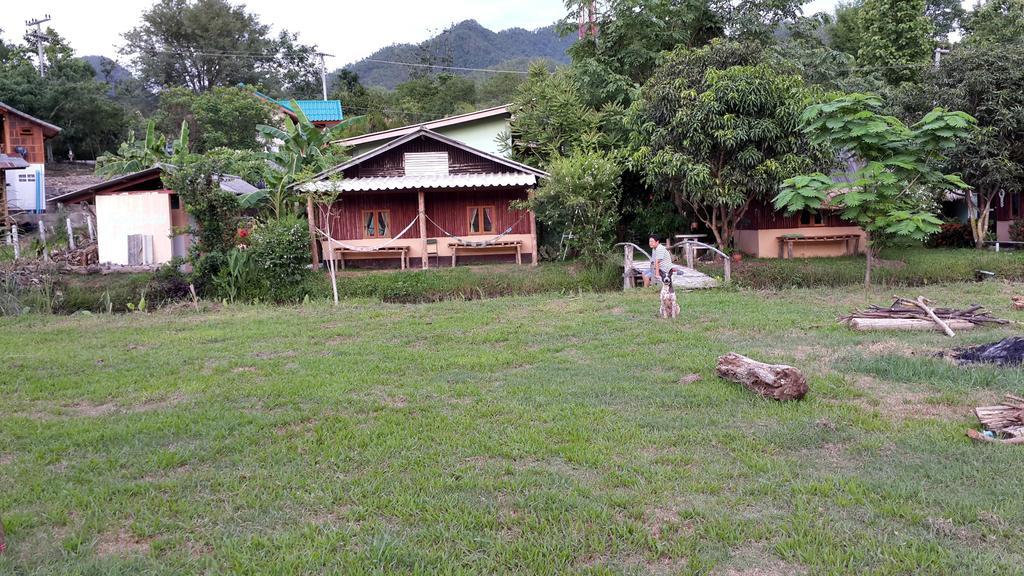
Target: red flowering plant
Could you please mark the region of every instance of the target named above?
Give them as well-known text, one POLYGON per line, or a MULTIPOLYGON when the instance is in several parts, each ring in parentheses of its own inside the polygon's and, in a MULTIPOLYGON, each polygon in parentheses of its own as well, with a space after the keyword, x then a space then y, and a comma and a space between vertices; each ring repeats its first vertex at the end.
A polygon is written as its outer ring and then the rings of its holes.
POLYGON ((238 249, 245 249, 250 246, 251 236, 251 231, 249 228, 241 227, 237 229, 235 237, 235 243, 238 249))

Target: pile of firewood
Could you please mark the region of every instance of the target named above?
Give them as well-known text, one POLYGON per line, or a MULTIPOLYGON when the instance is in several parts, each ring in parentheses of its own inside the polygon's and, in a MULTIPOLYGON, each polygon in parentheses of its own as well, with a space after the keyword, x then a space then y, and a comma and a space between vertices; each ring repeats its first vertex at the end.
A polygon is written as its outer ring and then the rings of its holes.
POLYGON ((992 433, 988 435, 970 429, 967 434, 973 439, 981 441, 996 441, 1011 444, 1024 444, 1024 398, 1019 397, 1011 394, 1007 394, 1002 404, 991 406, 984 406, 975 408, 975 414, 986 430, 992 433))
POLYGON ((69 266, 86 266, 98 263, 98 246, 95 242, 73 250, 69 249, 53 252, 50 256, 51 260, 58 263, 63 263, 69 266))
POLYGON ((912 300, 895 296, 893 305, 886 307, 871 305, 867 310, 858 310, 847 316, 839 318, 840 322, 855 330, 865 331, 870 330, 941 330, 951 337, 955 335, 954 330, 969 330, 979 325, 1000 324, 1008 324, 1008 320, 997 318, 978 304, 964 309, 934 308, 931 302, 923 297, 912 300))

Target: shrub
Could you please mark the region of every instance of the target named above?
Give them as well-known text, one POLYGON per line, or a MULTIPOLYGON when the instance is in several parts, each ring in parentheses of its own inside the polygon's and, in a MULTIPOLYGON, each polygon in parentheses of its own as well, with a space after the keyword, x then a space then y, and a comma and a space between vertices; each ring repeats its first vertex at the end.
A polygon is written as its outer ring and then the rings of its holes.
POLYGON ((970 248, 974 246, 973 234, 970 225, 962 223, 948 222, 941 225, 941 230, 930 238, 927 245, 932 248, 970 248))
POLYGON ((294 217, 287 217, 262 223, 255 227, 251 235, 251 246, 248 250, 250 261, 255 273, 255 279, 259 285, 260 298, 277 302, 294 301, 303 297, 302 288, 307 272, 306 266, 310 258, 309 238, 307 225, 304 221, 294 217))
POLYGON ((148 295, 148 300, 157 305, 167 302, 174 302, 190 298, 189 283, 188 277, 180 271, 183 263, 182 258, 174 258, 155 271, 147 287, 148 295))
POLYGON ((1009 232, 1010 238, 1013 241, 1024 242, 1024 219, 1017 219, 1011 224, 1009 232))

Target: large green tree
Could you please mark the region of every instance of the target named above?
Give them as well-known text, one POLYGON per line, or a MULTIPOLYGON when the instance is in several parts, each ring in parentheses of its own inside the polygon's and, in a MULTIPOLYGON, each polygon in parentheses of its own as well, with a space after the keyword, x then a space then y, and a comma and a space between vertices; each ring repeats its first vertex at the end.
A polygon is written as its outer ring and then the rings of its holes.
POLYGON ((897 237, 905 237, 921 241, 940 229, 941 222, 934 214, 940 197, 950 190, 961 190, 968 187, 958 176, 945 173, 938 168, 945 161, 945 153, 969 134, 973 118, 961 112, 949 112, 936 108, 911 127, 898 119, 881 113, 883 102, 877 96, 852 94, 838 97, 829 102, 810 106, 801 117, 802 128, 817 145, 832 147, 850 159, 845 174, 816 172, 795 176, 787 180, 774 200, 775 208, 791 211, 837 209, 843 219, 857 224, 867 233, 868 243, 865 284, 870 287, 873 256, 883 241, 897 237))
POLYGON ((918 80, 928 65, 934 46, 933 36, 934 28, 926 13, 926 0, 865 0, 857 15, 860 37, 857 56, 859 65, 867 67, 891 84, 918 80))
POLYGON ((799 115, 811 102, 811 93, 800 78, 764 60, 756 46, 717 42, 698 50, 680 49, 671 54, 643 89, 641 97, 633 106, 629 122, 633 128, 633 165, 644 174, 652 186, 669 192, 679 211, 693 214, 714 233, 716 243, 725 248, 731 244, 736 227, 754 201, 771 199, 784 179, 819 167, 834 160, 815 146, 798 130, 799 115))
POLYGON ((966 42, 956 47, 944 60, 940 69, 927 77, 922 88, 906 108, 908 116, 937 103, 947 108, 965 111, 977 119, 979 129, 949 153, 948 169, 960 173, 973 190, 965 192, 976 247, 982 248, 990 226, 990 210, 995 207, 1001 196, 1024 191, 1024 37, 1012 43, 966 42))
POLYGON ((76 158, 90 159, 115 146, 123 138, 129 124, 129 118, 126 109, 109 98, 107 85, 95 80, 94 71, 89 64, 75 57, 72 49, 54 29, 48 28, 45 33, 53 40, 45 53, 46 75, 40 78, 35 62, 36 52, 24 44, 7 44, 0 47, 0 101, 62 128, 61 134, 49 143, 56 158, 65 157, 71 150, 76 158))
POLYGON ((1024 0, 979 0, 974 10, 963 19, 963 26, 965 33, 965 42, 969 44, 1009 44, 1024 38, 1024 0))
POLYGON ((251 89, 240 87, 222 87, 218 86, 207 92, 195 93, 183 87, 172 88, 161 93, 159 106, 155 115, 158 130, 164 133, 173 133, 184 121, 189 124, 191 131, 191 150, 197 153, 203 153, 215 148, 223 147, 241 150, 263 150, 264 144, 258 137, 257 125, 270 123, 274 106, 254 95, 251 89))
POLYGON ((234 6, 225 0, 160 0, 143 14, 141 24, 124 35, 125 44, 120 52, 130 57, 137 73, 151 87, 184 86, 197 93, 218 86, 230 86, 242 83, 265 86, 279 92, 303 97, 318 83, 315 48, 299 45, 294 35, 283 30, 277 37, 271 35, 269 25, 263 23, 243 5, 234 6))

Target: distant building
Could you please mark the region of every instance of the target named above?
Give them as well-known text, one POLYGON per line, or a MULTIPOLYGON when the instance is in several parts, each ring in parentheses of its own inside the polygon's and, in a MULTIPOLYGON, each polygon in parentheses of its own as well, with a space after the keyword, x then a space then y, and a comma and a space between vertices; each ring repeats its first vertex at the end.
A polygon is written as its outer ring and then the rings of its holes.
MULTIPOLYGON (((321 129, 339 124, 345 118, 340 100, 297 100, 296 103, 298 107, 311 123, 321 129)), ((276 99, 254 90, 256 96, 278 107, 281 113, 289 117, 294 121, 299 119, 292 105, 292 101, 287 99, 276 99)))
POLYGON ((510 129, 511 113, 507 105, 495 107, 425 122, 344 139, 337 142, 348 147, 351 155, 356 157, 396 139, 417 131, 423 129, 442 135, 486 153, 494 155, 508 155, 502 153, 499 143, 502 138, 510 129))
POLYGON ((61 128, 41 120, 0 102, 0 155, 22 159, 28 164, 25 168, 4 170, 1 182, 6 182, 0 189, 0 200, 3 204, 4 213, 17 212, 44 212, 46 203, 45 192, 45 140, 56 136, 61 132, 61 128))

